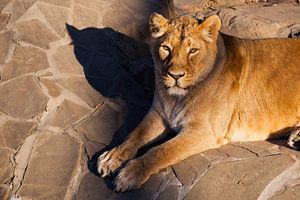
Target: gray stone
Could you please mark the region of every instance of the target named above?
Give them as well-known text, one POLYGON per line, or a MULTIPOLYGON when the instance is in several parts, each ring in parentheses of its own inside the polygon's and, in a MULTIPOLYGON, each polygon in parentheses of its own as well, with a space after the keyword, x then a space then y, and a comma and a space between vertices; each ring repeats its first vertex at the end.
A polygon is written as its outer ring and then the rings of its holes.
POLYGON ((64 1, 60 0, 39 0, 41 1, 49 3, 60 6, 66 7, 70 7, 71 5, 71 0, 62 0, 64 1))
POLYGON ((116 130, 121 126, 123 119, 120 111, 113 109, 110 105, 106 104, 104 104, 93 115, 87 119, 76 126, 76 130, 77 130, 84 134, 89 140, 103 143, 107 145, 111 142, 113 136, 116 130))
MULTIPOLYGON (((57 200, 64 199, 67 189, 67 187, 59 186, 53 186, 41 185, 37 185, 24 184, 21 188, 19 192, 18 191, 18 196, 19 196, 23 199, 31 199, 42 200, 46 199, 53 200, 57 200)), ((55 174, 55 172, 52 173, 55 174)))
POLYGON ((251 6, 246 6, 238 7, 238 10, 240 10, 244 12, 244 14, 250 14, 254 15, 258 18, 269 21, 270 20, 274 22, 279 22, 280 25, 288 26, 289 25, 300 23, 300 20, 299 5, 291 4, 276 4, 278 5, 270 6, 261 6, 257 5, 251 6))
POLYGON ((4 64, 6 57, 8 53, 10 47, 13 41, 13 36, 11 32, 9 31, 5 31, 7 32, 1 32, 0 35, 0 64, 4 64))
POLYGON ((276 6, 246 6, 238 7, 235 9, 224 9, 218 14, 222 20, 222 32, 228 34, 237 36, 243 38, 264 38, 287 37, 291 35, 293 31, 294 25, 300 24, 300 16, 299 7, 291 4, 280 4, 276 6))
POLYGON ((61 135, 50 133, 42 133, 37 139, 34 146, 24 178, 22 185, 17 195, 25 199, 64 199, 64 196, 82 161, 82 145, 72 138, 66 135, 61 135))
MULTIPOLYGON (((250 142, 234 143, 234 144, 236 147, 243 148, 246 150, 258 155, 259 156, 264 156, 276 154, 279 154, 280 152, 279 146, 275 144, 273 144, 268 141, 252 141, 254 142, 250 142)), ((285 141, 284 140, 282 145, 283 145, 287 142, 285 141)))
POLYGON ((22 141, 31 134, 34 129, 36 125, 34 123, 30 122, 13 120, 8 120, 1 126, 0 127, 0 147, 6 147, 14 149, 18 146, 19 146, 22 141))
POLYGON ((74 8, 73 19, 74 25, 76 28, 80 28, 93 27, 97 27, 98 23, 98 12, 95 10, 90 9, 77 5, 76 4, 74 8))
POLYGON ((0 3, 0 12, 3 10, 10 1, 11 0, 1 0, 0 3))
POLYGON ((11 15, 7 14, 0 13, 0 31, 5 29, 5 27, 8 22, 10 16, 11 15))
POLYGON ((103 10, 102 9, 109 6, 114 0, 109 0, 111 1, 105 0, 88 0, 90 1, 82 0, 75 0, 75 4, 76 3, 84 7, 86 7, 91 9, 100 10, 98 11, 103 12, 103 10))
POLYGON ((93 158, 91 157, 100 150, 105 148, 106 146, 104 144, 90 141, 87 139, 84 140, 83 138, 84 142, 84 145, 87 153, 90 158, 93 158))
POLYGON ((54 59, 56 63, 58 70, 62 73, 79 74, 83 74, 83 68, 80 64, 75 56, 74 50, 74 46, 72 45, 68 45, 66 46, 62 46, 58 48, 54 56, 54 59))
POLYGON ((130 10, 128 7, 123 4, 119 4, 117 5, 113 5, 109 8, 107 9, 105 14, 103 16, 102 20, 102 24, 105 26, 110 27, 117 30, 120 28, 130 24, 130 23, 134 23, 132 21, 133 18, 134 20, 134 11, 130 10), (113 14, 113 13, 117 13, 118 14, 113 14))
POLYGON ((48 4, 38 4, 38 6, 41 11, 53 29, 62 37, 64 37, 66 33, 66 24, 68 21, 68 17, 70 13, 70 10, 62 7, 60 8, 56 6, 52 6, 48 4))
POLYGON ((206 150, 208 151, 203 152, 203 156, 211 162, 219 162, 229 157, 229 155, 227 155, 223 152, 219 151, 219 149, 209 149, 211 150, 206 150))
POLYGON ((77 194, 76 200, 92 200, 107 199, 112 195, 113 191, 109 189, 108 188, 104 181, 104 179, 93 174, 89 173, 87 173, 82 180, 80 184, 78 193, 77 194))
POLYGON ((255 159, 250 159, 233 162, 223 163, 212 166, 200 179, 196 185, 192 188, 184 199, 188 200, 205 199, 218 199, 222 196, 222 199, 241 199, 248 200, 257 199, 260 194, 273 178, 277 176, 295 162, 289 155, 277 155, 276 156, 253 158, 255 159))
POLYGON ((0 199, 5 200, 9 199, 10 193, 10 189, 9 191, 8 187, 1 187, 0 185, 0 199))
POLYGON ((103 102, 103 96, 90 85, 85 78, 69 78, 67 79, 61 79, 57 80, 58 83, 65 88, 71 92, 75 94, 92 107, 95 107, 103 102))
POLYGON ((49 67, 49 65, 46 53, 42 51, 37 48, 29 47, 25 47, 17 46, 14 54, 11 60, 5 65, 3 70, 2 73, 2 78, 4 81, 24 74, 29 73, 36 72, 45 69, 49 67))
POLYGON ((10 157, 12 156, 10 151, 2 149, 0 149, 0 158, 1 156, 0 163, 0 184, 8 184, 10 183, 13 176, 13 166, 11 162, 10 157))
POLYGON ((173 200, 178 199, 179 191, 179 186, 171 185, 169 186, 168 186, 165 190, 160 193, 156 200, 173 200))
POLYGON ((61 105, 56 108, 50 115, 50 117, 49 121, 47 125, 51 126, 64 128, 69 125, 70 125, 75 122, 82 118, 87 114, 89 113, 89 109, 74 103, 68 100, 64 100, 61 104, 61 105))
POLYGON ((193 156, 173 166, 172 167, 177 177, 184 186, 187 186, 192 184, 194 180, 202 174, 209 166, 209 161, 201 155, 199 154, 194 156, 193 156))
POLYGON ((25 76, 1 85, 0 88, 0 110, 1 110, 13 116, 25 119, 29 119, 36 116, 40 115, 45 109, 48 101, 48 99, 42 92, 40 87, 35 79, 31 76, 25 76))
POLYGON ((49 79, 44 77, 40 77, 39 80, 47 89, 49 95, 53 97, 58 97, 61 93, 62 89, 58 86, 57 85, 54 80, 49 79))
POLYGON ((274 194, 270 199, 271 200, 295 200, 299 199, 300 195, 300 185, 296 185, 292 186, 289 186, 285 187, 284 191, 280 191, 274 194))
POLYGON ((175 8, 176 6, 176 11, 181 14, 192 13, 210 9, 216 9, 222 7, 229 7, 238 5, 242 5, 246 3, 248 1, 246 0, 220 0, 216 1, 208 0, 174 0, 175 8))
POLYGON ((49 49, 50 47, 50 43, 59 39, 55 34, 40 21, 36 19, 32 19, 32 20, 21 22, 16 25, 18 36, 18 37, 21 41, 29 43, 45 49, 49 49))
POLYGON ((234 159, 239 158, 247 158, 256 157, 256 156, 255 152, 251 152, 251 150, 247 150, 247 148, 240 147, 238 146, 234 146, 234 144, 230 145, 229 143, 229 145, 225 145, 220 147, 218 150, 224 153, 229 156, 229 157, 234 159))

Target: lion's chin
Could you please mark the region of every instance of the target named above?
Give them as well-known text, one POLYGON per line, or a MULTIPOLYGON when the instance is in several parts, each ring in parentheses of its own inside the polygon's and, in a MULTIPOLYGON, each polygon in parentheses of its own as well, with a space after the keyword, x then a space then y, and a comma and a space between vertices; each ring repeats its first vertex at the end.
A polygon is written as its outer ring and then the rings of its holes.
POLYGON ((167 89, 168 93, 172 96, 185 96, 187 92, 187 89, 181 88, 177 86, 172 86, 174 87, 171 87, 167 89))

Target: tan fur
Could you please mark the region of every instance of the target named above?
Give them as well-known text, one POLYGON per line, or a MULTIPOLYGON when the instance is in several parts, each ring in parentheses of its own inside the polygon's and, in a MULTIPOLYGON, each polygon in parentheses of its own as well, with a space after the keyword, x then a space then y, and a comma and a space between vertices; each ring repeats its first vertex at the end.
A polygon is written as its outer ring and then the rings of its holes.
POLYGON ((292 39, 278 39, 246 40, 219 34, 221 23, 217 16, 210 16, 200 25, 196 19, 188 17, 180 17, 169 20, 156 13, 150 17, 150 24, 153 35, 152 54, 155 62, 156 86, 153 105, 149 112, 144 119, 123 144, 105 153, 99 158, 98 167, 99 173, 105 176, 116 170, 125 161, 134 158, 138 149, 144 145, 152 141, 168 129, 172 129, 179 133, 176 137, 150 150, 146 154, 139 158, 131 160, 120 172, 115 180, 116 190, 123 191, 140 187, 151 175, 192 155, 212 148, 216 148, 228 142, 262 140, 286 135, 288 130, 295 128, 300 121, 300 40, 292 39))

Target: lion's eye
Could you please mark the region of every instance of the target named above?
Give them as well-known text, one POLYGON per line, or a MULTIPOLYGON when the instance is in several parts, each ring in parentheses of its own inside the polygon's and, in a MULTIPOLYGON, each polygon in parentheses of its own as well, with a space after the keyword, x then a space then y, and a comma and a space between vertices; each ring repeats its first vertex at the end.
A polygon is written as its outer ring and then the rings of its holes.
POLYGON ((164 45, 162 45, 162 48, 167 51, 170 51, 170 48, 168 46, 164 45))
POLYGON ((200 49, 195 48, 191 48, 193 49, 190 49, 189 53, 194 53, 198 51, 200 49))

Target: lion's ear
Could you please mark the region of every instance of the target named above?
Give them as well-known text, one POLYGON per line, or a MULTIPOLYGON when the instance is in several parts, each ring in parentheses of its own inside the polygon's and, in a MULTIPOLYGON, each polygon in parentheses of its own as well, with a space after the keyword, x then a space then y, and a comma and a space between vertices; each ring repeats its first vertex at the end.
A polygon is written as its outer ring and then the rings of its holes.
POLYGON ((200 30, 203 37, 206 41, 211 42, 216 41, 218 37, 219 31, 221 27, 221 21, 218 15, 213 15, 211 16, 210 16, 200 24, 200 30))
POLYGON ((157 13, 152 13, 149 19, 150 30, 151 36, 156 38, 164 35, 167 29, 168 19, 167 19, 163 16, 157 13))

